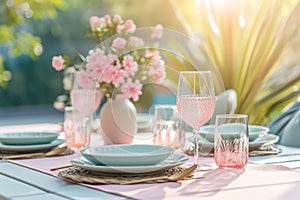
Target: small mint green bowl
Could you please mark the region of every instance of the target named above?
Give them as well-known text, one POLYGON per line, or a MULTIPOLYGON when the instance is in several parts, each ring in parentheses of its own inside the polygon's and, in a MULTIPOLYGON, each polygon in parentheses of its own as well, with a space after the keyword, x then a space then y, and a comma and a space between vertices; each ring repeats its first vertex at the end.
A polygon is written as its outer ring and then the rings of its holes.
MULTIPOLYGON (((251 142, 265 135, 269 132, 269 128, 267 127, 256 125, 248 125, 249 137, 249 142, 251 142)), ((210 142, 214 142, 215 125, 206 125, 201 127, 199 132, 201 136, 210 142)), ((230 136, 230 133, 227 134, 230 136)), ((234 137, 234 134, 231 135, 234 137)))
POLYGON ((167 158, 174 153, 174 149, 170 147, 158 145, 131 144, 123 144, 121 145, 112 145, 90 148, 86 148, 81 150, 80 152, 85 158, 91 162, 96 165, 117 166, 140 166, 155 165, 161 162, 167 158))

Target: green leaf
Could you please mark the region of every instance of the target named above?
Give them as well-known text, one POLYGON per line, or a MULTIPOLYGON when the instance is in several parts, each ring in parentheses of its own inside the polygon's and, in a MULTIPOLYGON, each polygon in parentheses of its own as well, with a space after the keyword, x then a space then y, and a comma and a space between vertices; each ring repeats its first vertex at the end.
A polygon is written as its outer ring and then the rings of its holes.
POLYGON ((0 87, 5 88, 7 87, 8 81, 10 81, 11 77, 11 73, 9 71, 5 70, 3 63, 3 61, 4 61, 2 56, 0 54, 0 87))
POLYGON ((0 46, 4 44, 8 41, 13 40, 13 35, 11 34, 12 30, 10 27, 3 25, 1 25, 0 28, 0 46))
POLYGON ((25 54, 29 55, 32 59, 34 59, 38 56, 34 53, 34 49, 37 45, 41 45, 41 39, 38 37, 34 36, 27 32, 17 32, 15 35, 15 40, 11 41, 10 44, 10 55, 15 57, 25 54))

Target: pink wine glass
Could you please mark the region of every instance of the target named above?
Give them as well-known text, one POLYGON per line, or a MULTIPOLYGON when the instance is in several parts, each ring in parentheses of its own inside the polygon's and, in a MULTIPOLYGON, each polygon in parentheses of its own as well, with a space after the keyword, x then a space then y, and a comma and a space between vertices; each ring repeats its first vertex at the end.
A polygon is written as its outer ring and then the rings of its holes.
POLYGON ((199 164, 199 149, 198 134, 201 126, 208 122, 212 116, 214 112, 215 106, 215 96, 214 85, 211 71, 182 71, 180 73, 177 94, 177 106, 179 114, 183 121, 189 125, 193 128, 195 146, 194 149, 194 164, 198 165, 197 171, 207 170, 211 169, 211 166, 203 165, 199 164))

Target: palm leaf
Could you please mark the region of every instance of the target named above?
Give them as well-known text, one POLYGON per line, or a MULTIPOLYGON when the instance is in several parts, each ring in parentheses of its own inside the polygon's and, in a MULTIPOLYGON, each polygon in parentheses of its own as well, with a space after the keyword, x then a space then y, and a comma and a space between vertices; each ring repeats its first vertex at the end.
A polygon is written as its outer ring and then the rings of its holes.
MULTIPOLYGON (((190 34, 193 30, 204 42, 205 52, 216 66, 224 81, 225 89, 235 89, 238 97, 238 106, 236 112, 248 114, 250 117, 249 123, 264 124, 268 116, 283 105, 293 100, 299 92, 293 90, 294 86, 298 84, 299 75, 287 82, 285 77, 272 75, 277 69, 278 64, 284 55, 285 50, 296 35, 300 25, 300 1, 284 1, 278 0, 253 2, 248 0, 232 1, 231 2, 214 0, 208 1, 197 1, 195 6, 195 1, 184 1, 185 8, 192 7, 197 7, 189 11, 180 11, 181 1, 173 0, 172 2, 177 14, 184 18, 185 25, 188 29, 190 34), (187 19, 197 19, 197 25, 193 22, 193 26, 189 26, 187 19), (282 80, 286 80, 281 84, 274 84, 274 80, 282 80)), ((180 52, 191 53, 187 50, 180 49, 180 52)))

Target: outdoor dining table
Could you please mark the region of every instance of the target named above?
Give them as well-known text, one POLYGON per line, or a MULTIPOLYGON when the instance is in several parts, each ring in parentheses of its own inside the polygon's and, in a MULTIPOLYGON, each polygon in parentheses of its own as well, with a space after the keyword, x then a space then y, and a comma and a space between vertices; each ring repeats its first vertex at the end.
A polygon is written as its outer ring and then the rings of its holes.
MULTIPOLYGON (((201 157, 199 161, 213 166, 212 170, 201 173, 202 178, 196 179, 184 180, 175 182, 155 183, 143 183, 130 185, 108 184, 81 184, 64 180, 57 176, 60 170, 53 171, 49 170, 54 167, 69 165, 71 160, 81 155, 77 152, 71 155, 52 157, 48 157, 29 159, 7 160, 0 160, 0 199, 16 199, 20 200, 51 199, 153 199, 247 199, 300 199, 300 148, 289 147, 278 145, 282 150, 281 154, 276 155, 249 157, 249 163, 242 169, 227 169, 219 168, 215 165, 213 157, 201 157)), ((99 134, 94 137, 99 139, 99 134)))

